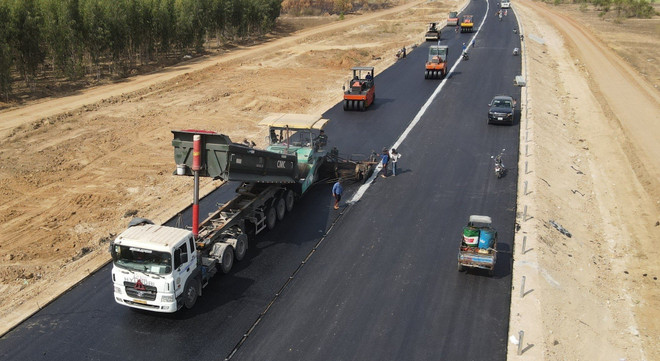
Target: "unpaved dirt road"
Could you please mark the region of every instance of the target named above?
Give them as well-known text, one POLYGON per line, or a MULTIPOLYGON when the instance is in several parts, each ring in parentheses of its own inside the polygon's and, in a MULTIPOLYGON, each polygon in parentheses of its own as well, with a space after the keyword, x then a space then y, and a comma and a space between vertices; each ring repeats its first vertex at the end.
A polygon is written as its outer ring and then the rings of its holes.
MULTIPOLYGON (((222 132, 237 140, 248 138, 261 144, 262 132, 255 124, 270 112, 320 113, 341 99, 340 88, 352 65, 374 65, 378 71, 393 62, 395 49, 420 42, 427 22, 445 19, 447 11, 459 8, 461 1, 429 2, 416 1, 382 12, 372 13, 298 32, 292 36, 218 56, 199 59, 168 70, 85 91, 76 96, 47 100, 0 112, 0 195, 0 313, 2 333, 108 260, 107 240, 123 229, 133 214, 162 222, 191 201, 190 181, 172 176, 171 128, 204 128, 222 132)), ((529 193, 520 195, 519 209, 528 204, 532 219, 522 223, 518 237, 527 236, 528 253, 517 249, 514 291, 524 274, 532 292, 520 299, 513 295, 511 333, 525 329, 526 359, 660 359, 656 343, 660 330, 657 253, 653 245, 658 217, 658 93, 573 19, 593 15, 561 12, 527 0, 515 5, 526 32, 529 81, 528 128, 521 143, 521 170, 526 161, 531 169, 519 182, 528 181, 529 193), (547 225, 552 218, 574 233, 568 239, 547 225)), ((206 181, 205 192, 219 184, 206 181)), ((646 69, 648 79, 659 79, 646 69)))

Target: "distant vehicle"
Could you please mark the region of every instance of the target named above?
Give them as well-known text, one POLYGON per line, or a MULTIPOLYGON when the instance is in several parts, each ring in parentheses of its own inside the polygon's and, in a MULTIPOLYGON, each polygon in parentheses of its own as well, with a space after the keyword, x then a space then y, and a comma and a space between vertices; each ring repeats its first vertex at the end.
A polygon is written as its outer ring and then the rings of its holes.
POLYGON ((499 95, 494 97, 488 105, 489 106, 488 117, 488 124, 499 123, 504 123, 508 124, 513 125, 514 120, 515 108, 515 101, 512 97, 504 95, 499 95))
POLYGON ((439 40, 441 36, 441 32, 440 31, 437 27, 437 23, 433 22, 428 24, 430 25, 429 26, 427 31, 425 35, 425 41, 434 40, 436 41, 439 40))
POLYGON ((447 26, 458 26, 459 24, 459 19, 458 14, 456 11, 452 11, 451 13, 450 11, 447 20, 447 26))
POLYGON ((497 257, 497 232, 492 226, 492 221, 490 217, 478 215, 470 215, 467 226, 463 228, 463 235, 460 244, 458 255, 458 263, 457 267, 459 272, 465 270, 465 267, 483 269, 487 270, 489 275, 492 277, 497 257))
POLYGON ((502 9, 506 9, 510 8, 510 2, 505 0, 501 2, 501 7, 502 9))
POLYGON ((375 99, 374 67, 352 67, 353 76, 349 82, 348 87, 344 86, 343 88, 344 92, 343 109, 345 110, 358 110, 363 111, 373 103, 375 99))
POLYGON ((496 156, 491 156, 491 157, 494 161, 494 172, 497 178, 499 179, 506 175, 507 170, 503 163, 502 159, 504 155, 505 149, 501 149, 503 150, 496 156))
POLYGON ((464 15, 460 25, 461 29, 461 32, 472 32, 473 30, 473 15, 464 15))
POLYGON ((425 79, 436 79, 445 77, 447 74, 447 64, 448 46, 438 45, 433 45, 429 47, 429 52, 427 61, 425 65, 425 79))

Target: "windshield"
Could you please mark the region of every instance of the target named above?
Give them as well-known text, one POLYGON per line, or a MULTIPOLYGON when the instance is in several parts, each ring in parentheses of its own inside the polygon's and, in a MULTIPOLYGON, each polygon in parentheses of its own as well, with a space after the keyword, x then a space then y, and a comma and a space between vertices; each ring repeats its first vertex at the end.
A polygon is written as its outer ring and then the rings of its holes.
POLYGON ((170 253, 155 251, 133 247, 118 245, 114 245, 112 254, 114 263, 116 266, 127 269, 142 272, 162 275, 171 273, 172 269, 172 258, 170 253))
POLYGON ((428 61, 432 61, 435 56, 436 58, 436 56, 444 62, 446 59, 447 52, 447 48, 430 47, 429 52, 428 61))
POLYGON ((511 106, 511 102, 507 100, 495 100, 493 104, 494 107, 503 107, 510 108, 511 106))
POLYGON ((288 144, 289 146, 300 147, 307 147, 311 146, 312 138, 312 133, 307 130, 282 129, 276 128, 271 128, 270 135, 271 145, 278 144, 288 144))

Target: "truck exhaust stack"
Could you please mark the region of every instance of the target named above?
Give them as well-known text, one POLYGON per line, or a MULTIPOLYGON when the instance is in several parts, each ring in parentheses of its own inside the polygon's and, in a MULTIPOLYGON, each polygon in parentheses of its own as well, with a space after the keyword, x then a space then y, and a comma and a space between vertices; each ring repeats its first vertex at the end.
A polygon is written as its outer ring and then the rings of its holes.
POLYGON ((192 169, 194 173, 194 195, 192 213, 193 220, 192 223, 192 232, 195 239, 199 238, 198 237, 199 231, 199 173, 201 162, 201 135, 195 134, 193 137, 193 156, 192 169))

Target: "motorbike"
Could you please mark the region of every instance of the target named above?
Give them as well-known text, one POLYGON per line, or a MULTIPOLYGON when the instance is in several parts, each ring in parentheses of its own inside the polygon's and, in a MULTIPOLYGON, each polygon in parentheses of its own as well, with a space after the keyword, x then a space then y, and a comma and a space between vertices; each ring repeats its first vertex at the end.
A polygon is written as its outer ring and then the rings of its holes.
POLYGON ((463 51, 462 55, 461 55, 464 61, 465 60, 469 60, 469 55, 467 51, 463 51))
POLYGON ((505 149, 501 149, 503 150, 496 156, 491 156, 491 159, 494 159, 494 170, 495 174, 498 179, 504 176, 505 176, 507 169, 504 167, 502 159, 505 149))

